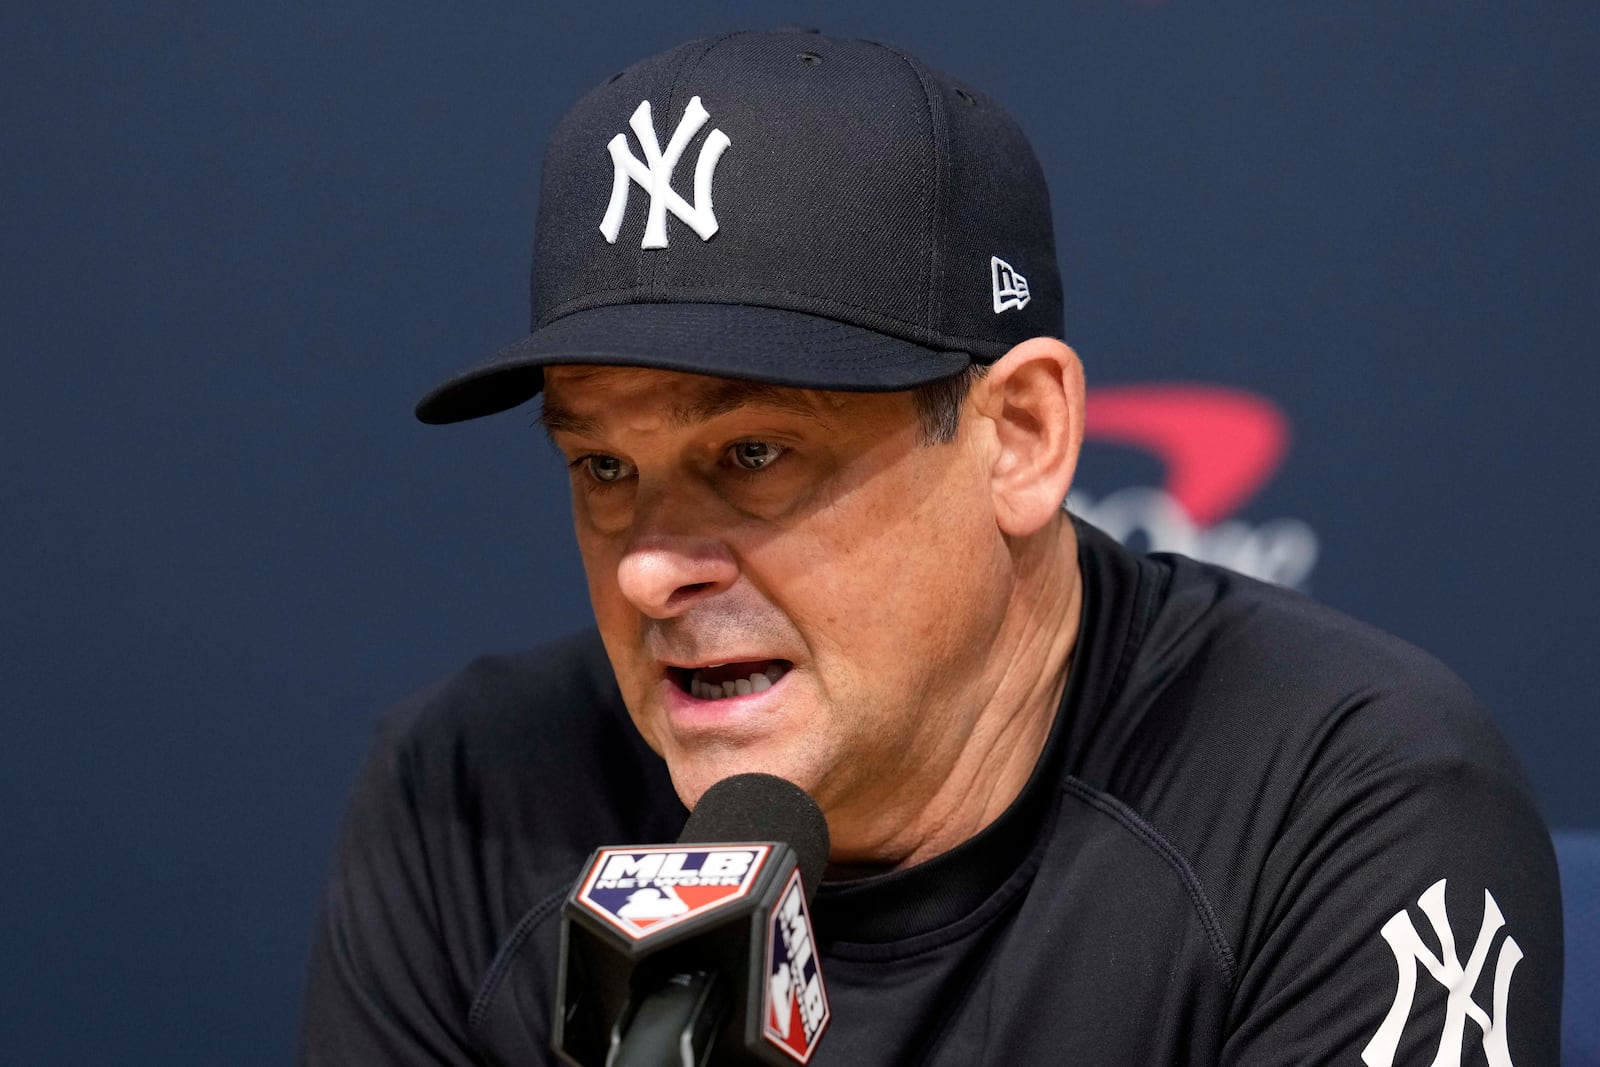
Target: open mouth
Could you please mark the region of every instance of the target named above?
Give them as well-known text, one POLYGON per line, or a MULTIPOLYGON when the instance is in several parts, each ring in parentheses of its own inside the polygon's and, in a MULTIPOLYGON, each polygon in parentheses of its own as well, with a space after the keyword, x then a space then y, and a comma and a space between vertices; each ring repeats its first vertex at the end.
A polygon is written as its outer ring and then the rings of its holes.
POLYGON ((781 679, 791 667, 790 661, 775 659, 766 660, 744 661, 694 668, 670 668, 669 673, 680 689, 701 700, 717 700, 764 691, 781 679))

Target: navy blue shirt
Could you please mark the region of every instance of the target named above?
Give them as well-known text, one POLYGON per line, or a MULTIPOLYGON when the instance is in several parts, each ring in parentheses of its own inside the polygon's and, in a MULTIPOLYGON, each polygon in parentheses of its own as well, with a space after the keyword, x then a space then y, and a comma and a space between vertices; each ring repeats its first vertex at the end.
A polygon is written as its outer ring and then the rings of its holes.
MULTIPOLYGON (((1556 1065, 1562 966, 1560 909, 1554 853, 1522 773, 1486 713, 1456 676, 1419 650, 1294 593, 1177 556, 1140 557, 1079 522, 1084 611, 1069 682, 1045 750, 1021 795, 997 821, 958 848, 905 871, 820 886, 812 916, 833 1016, 812 1065, 938 1064, 1417 1064, 1556 1065)), ((316 938, 302 1037, 302 1064, 547 1064, 561 903, 597 845, 674 841, 686 817, 662 764, 632 729, 596 633, 524 653, 484 658, 387 714, 347 815, 316 938)))

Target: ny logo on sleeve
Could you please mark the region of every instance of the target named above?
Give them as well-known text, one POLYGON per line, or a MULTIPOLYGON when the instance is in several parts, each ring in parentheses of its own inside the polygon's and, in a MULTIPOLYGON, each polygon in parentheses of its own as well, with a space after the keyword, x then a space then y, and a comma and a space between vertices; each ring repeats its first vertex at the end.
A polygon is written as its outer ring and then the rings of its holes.
POLYGON ((1482 923, 1465 965, 1460 962, 1445 905, 1446 879, 1440 879, 1421 894, 1417 904, 1431 925, 1441 951, 1436 956, 1421 938, 1408 913, 1402 908, 1382 926, 1380 933, 1393 952, 1398 970, 1398 987, 1389 1012, 1361 1055, 1366 1067, 1392 1067, 1403 1031, 1409 1021, 1416 989, 1418 964, 1448 992, 1434 1067, 1459 1067, 1468 1017, 1481 1029, 1483 1051, 1490 1067, 1513 1067, 1507 1046, 1506 1010, 1512 973, 1524 954, 1515 940, 1508 935, 1500 943, 1494 971, 1491 1016, 1471 998, 1505 919, 1492 895, 1485 889, 1482 923))

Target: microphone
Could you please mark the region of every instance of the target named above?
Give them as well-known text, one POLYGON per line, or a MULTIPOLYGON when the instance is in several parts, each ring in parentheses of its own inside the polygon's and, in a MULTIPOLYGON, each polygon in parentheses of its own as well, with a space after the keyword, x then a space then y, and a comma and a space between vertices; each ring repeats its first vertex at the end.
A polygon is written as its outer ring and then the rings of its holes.
POLYGON ((675 845, 603 846, 592 855, 563 909, 552 1049, 570 1067, 688 1067, 804 1064, 811 1058, 829 1020, 829 1009, 813 939, 808 905, 816 890, 830 849, 826 821, 814 801, 795 784, 768 774, 749 773, 718 781, 701 797, 675 845))

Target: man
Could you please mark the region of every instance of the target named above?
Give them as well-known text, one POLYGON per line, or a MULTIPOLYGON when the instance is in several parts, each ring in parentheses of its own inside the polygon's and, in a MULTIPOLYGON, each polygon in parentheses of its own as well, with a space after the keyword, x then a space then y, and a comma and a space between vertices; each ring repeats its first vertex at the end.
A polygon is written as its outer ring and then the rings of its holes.
POLYGON ((1555 1063, 1562 959, 1556 877, 1549 842, 1515 762, 1463 685, 1425 654, 1294 594, 1178 557, 1140 558, 1062 511, 1081 443, 1085 388, 1078 358, 1061 340, 1061 299, 1044 178, 1021 132, 989 98, 888 47, 794 31, 699 40, 637 64, 584 97, 560 123, 547 150, 535 257, 533 334, 422 400, 424 422, 455 422, 543 397, 542 421, 571 468, 573 510, 598 630, 519 656, 485 658, 390 713, 352 804, 318 934, 303 1041, 307 1063, 548 1063, 560 905, 591 849, 603 844, 672 840, 701 793, 723 777, 756 769, 789 778, 814 796, 827 817, 834 851, 813 915, 833 1016, 813 1064, 1555 1063))

